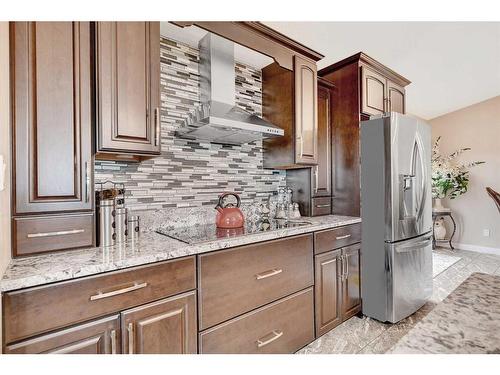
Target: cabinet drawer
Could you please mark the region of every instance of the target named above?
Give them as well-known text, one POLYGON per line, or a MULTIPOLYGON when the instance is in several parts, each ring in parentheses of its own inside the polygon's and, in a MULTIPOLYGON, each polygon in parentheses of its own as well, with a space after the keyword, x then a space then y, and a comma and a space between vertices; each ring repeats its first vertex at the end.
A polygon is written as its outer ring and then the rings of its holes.
POLYGON ((15 256, 28 255, 50 251, 82 247, 93 245, 94 233, 94 218, 93 214, 83 214, 79 215, 67 215, 39 217, 13 218, 14 244, 13 244, 15 256))
POLYGON ((205 329, 278 299, 303 289, 313 284, 312 234, 307 234, 286 239, 271 241, 242 247, 230 250, 199 256, 198 270, 199 274, 199 324, 201 330, 205 329))
POLYGON ((5 342, 8 343, 41 333, 60 328, 112 313, 195 288, 195 257, 187 257, 179 260, 164 262, 106 274, 39 287, 32 288, 6 293, 4 297, 4 332, 5 342))
POLYGON ((314 233, 315 248, 314 249, 315 254, 324 252, 345 246, 356 243, 361 242, 361 223, 358 223, 327 230, 314 233))
POLYGON ((303 347, 314 339, 313 296, 312 287, 237 318, 200 333, 200 353, 239 353, 248 354, 255 353, 259 354, 270 353, 292 353, 303 347))
POLYGON ((327 215, 331 214, 331 197, 322 197, 320 198, 313 198, 311 199, 312 203, 312 216, 316 216, 327 215))

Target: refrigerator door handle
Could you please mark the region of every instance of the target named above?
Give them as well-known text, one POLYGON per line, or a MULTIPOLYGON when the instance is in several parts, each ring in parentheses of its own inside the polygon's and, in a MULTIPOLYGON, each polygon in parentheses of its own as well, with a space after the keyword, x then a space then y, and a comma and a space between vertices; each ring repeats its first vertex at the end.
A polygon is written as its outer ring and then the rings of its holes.
POLYGON ((431 242, 432 236, 427 237, 421 241, 415 243, 411 243, 406 245, 396 247, 396 252, 400 253, 405 252, 409 252, 420 249, 424 248, 431 244, 431 242))
POLYGON ((426 201, 428 180, 429 176, 427 174, 427 170, 425 166, 422 141, 418 133, 417 132, 417 136, 415 140, 414 149, 412 157, 412 174, 415 175, 417 166, 416 159, 417 153, 421 161, 420 162, 422 179, 421 183, 422 189, 422 194, 419 206, 417 212, 417 222, 420 222, 424 211, 426 201))

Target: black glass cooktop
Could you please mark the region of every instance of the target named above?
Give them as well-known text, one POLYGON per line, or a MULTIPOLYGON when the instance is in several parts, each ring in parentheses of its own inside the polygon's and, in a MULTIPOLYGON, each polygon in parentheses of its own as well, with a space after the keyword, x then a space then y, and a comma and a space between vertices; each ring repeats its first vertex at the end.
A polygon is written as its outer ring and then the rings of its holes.
POLYGON ((173 228, 159 228, 156 232, 163 235, 179 240, 188 244, 195 244, 214 241, 225 238, 229 238, 258 233, 311 225, 311 223, 303 220, 289 220, 272 219, 250 223, 246 223, 242 228, 229 229, 217 228, 215 224, 199 225, 187 227, 173 228))

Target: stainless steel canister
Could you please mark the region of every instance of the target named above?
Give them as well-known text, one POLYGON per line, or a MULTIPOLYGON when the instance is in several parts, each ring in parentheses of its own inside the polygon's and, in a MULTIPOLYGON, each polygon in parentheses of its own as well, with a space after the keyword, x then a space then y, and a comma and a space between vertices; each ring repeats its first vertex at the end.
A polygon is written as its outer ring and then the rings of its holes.
POLYGON ((114 224, 115 220, 114 215, 114 199, 107 199, 99 201, 99 245, 102 247, 106 247, 113 246, 115 242, 114 229, 114 224))
POLYGON ((123 243, 126 241, 127 235, 127 210, 124 208, 115 208, 115 241, 118 245, 118 243, 123 243))
POLYGON ((128 216, 127 227, 127 233, 128 237, 127 239, 131 241, 135 241, 139 238, 140 230, 140 225, 139 216, 134 215, 130 215, 128 216))

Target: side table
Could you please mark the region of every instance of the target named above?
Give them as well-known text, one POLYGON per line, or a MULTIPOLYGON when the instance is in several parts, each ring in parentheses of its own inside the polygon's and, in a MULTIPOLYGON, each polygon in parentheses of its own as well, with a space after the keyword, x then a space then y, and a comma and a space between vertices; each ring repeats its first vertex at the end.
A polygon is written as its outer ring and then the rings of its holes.
POLYGON ((433 249, 436 248, 436 243, 439 242, 448 242, 451 249, 451 250, 455 250, 452 244, 452 240, 456 232, 456 223, 452 215, 452 214, 451 210, 436 210, 438 211, 433 210, 432 215, 432 220, 433 242, 433 249), (453 231, 450 237, 446 239, 438 240, 436 240, 434 233, 434 228, 435 222, 438 217, 449 217, 451 220, 453 224, 453 231))

